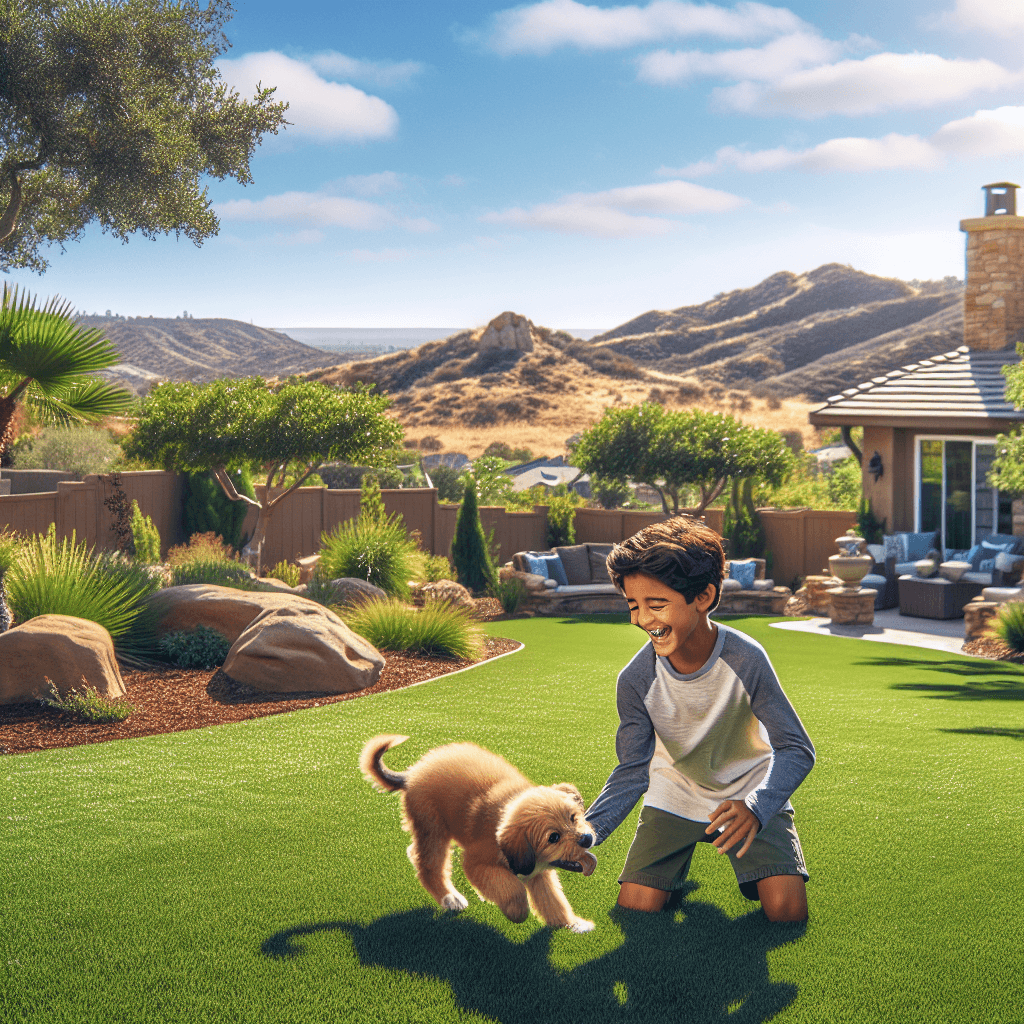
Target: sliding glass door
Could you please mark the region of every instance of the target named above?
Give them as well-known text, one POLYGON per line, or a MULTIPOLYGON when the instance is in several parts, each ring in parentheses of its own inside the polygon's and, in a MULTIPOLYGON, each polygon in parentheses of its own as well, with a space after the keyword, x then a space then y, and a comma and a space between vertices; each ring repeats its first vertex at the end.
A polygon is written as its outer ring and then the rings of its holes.
POLYGON ((1012 533, 1011 501, 987 484, 986 478, 995 454, 994 443, 989 439, 919 437, 916 451, 917 479, 917 531, 940 530, 943 551, 968 549, 989 533, 1012 533))

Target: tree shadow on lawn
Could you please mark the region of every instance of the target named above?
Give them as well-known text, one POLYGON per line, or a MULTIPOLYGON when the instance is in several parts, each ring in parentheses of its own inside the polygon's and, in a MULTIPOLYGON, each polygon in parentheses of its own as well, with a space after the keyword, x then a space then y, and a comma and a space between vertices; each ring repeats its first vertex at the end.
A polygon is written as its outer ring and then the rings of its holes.
POLYGON ((926 692, 934 699, 967 700, 1024 700, 1024 670, 1001 663, 984 661, 980 659, 965 660, 953 659, 938 661, 883 656, 866 658, 852 664, 867 668, 893 668, 924 673, 936 673, 947 678, 951 675, 962 677, 963 682, 913 681, 893 683, 890 688, 897 690, 926 692))
POLYGON ((976 728, 946 729, 938 730, 943 732, 956 734, 994 736, 1005 737, 1020 740, 1024 740, 1024 728, 974 727, 976 728))
POLYGON ((651 1024, 710 1024, 716 1022, 759 1024, 780 1012, 797 997, 797 985, 770 980, 766 953, 804 935, 806 924, 771 924, 759 909, 733 920, 715 906, 673 897, 668 911, 652 914, 614 908, 609 915, 623 932, 623 944, 612 952, 567 971, 556 970, 548 960, 552 931, 542 928, 518 945, 490 927, 470 919, 425 908, 383 917, 366 926, 343 921, 296 926, 269 937, 261 949, 269 959, 295 959, 304 954, 301 938, 321 932, 342 931, 350 936, 361 964, 433 977, 449 982, 459 1006, 506 1024, 536 1024, 544 1020, 565 1024, 600 1024, 605 1021, 651 1024))

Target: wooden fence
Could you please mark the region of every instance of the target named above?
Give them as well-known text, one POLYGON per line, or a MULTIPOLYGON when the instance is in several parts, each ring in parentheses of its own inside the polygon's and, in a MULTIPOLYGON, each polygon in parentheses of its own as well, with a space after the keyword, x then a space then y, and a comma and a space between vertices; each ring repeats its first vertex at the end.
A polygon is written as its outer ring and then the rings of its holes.
MULTIPOLYGON (((103 550, 116 547, 111 514, 103 503, 113 490, 109 477, 87 476, 82 482, 59 482, 55 491, 0 496, 0 524, 24 534, 45 532, 54 522, 59 537, 74 535, 103 550)), ((760 509, 772 558, 772 574, 778 583, 790 585, 796 578, 821 571, 835 550, 834 539, 856 524, 855 512, 835 511, 760 509)), ((263 554, 264 566, 318 552, 321 534, 358 515, 360 490, 334 490, 307 486, 294 492, 271 519, 263 554)), ((387 512, 401 514, 408 532, 418 531, 423 548, 437 554, 449 554, 459 506, 438 503, 435 488, 383 489, 382 495, 387 512)), ((121 473, 121 485, 129 500, 137 500, 142 511, 152 517, 160 533, 163 555, 171 545, 182 543, 183 478, 177 474, 159 471, 121 473)), ((511 512, 499 507, 480 507, 480 517, 485 533, 492 533, 502 563, 518 551, 546 549, 547 506, 538 505, 531 511, 511 512)), ((576 542, 606 543, 621 541, 647 525, 666 519, 662 512, 581 508, 575 513, 576 542)), ((703 515, 708 525, 721 534, 723 528, 723 510, 711 507, 703 515)), ((256 486, 258 497, 265 498, 265 487, 256 486)), ((250 512, 249 529, 255 524, 254 514, 250 512)))

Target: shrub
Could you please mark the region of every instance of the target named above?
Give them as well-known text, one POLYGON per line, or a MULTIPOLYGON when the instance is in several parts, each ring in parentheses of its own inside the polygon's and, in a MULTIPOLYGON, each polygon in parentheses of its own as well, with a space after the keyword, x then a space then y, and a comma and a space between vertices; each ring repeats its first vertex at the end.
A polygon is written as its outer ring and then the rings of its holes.
MULTIPOLYGON (((240 549, 243 543, 242 527, 250 506, 246 503, 229 499, 219 484, 209 472, 185 474, 184 484, 185 494, 182 525, 185 536, 209 533, 223 537, 233 549, 240 549)), ((248 472, 243 469, 229 471, 233 484, 238 492, 252 499, 256 497, 251 478, 248 472)))
POLYGON ((151 517, 143 515, 137 501, 132 500, 131 528, 136 560, 145 565, 152 565, 160 562, 160 535, 151 517))
POLYGON ((169 632, 162 637, 159 643, 159 652, 167 660, 181 668, 210 669, 219 667, 225 660, 232 644, 220 633, 204 625, 198 625, 195 629, 169 632))
POLYGON ((452 467, 445 465, 439 465, 428 471, 432 484, 438 490, 437 501, 447 503, 458 503, 461 499, 464 488, 461 473, 452 467))
POLYGON ((336 599, 333 588, 328 585, 330 578, 322 571, 318 563, 306 586, 305 597, 326 607, 334 604, 336 599))
POLYGON ((44 676, 50 694, 39 699, 42 704, 73 715, 83 721, 94 724, 122 722, 136 710, 125 698, 112 700, 101 696, 95 687, 90 688, 82 676, 83 692, 72 689, 62 697, 57 688, 49 678, 44 676))
POLYGON ((1011 650, 1017 654, 1024 654, 1024 603, 1017 601, 1009 601, 1001 605, 996 616, 991 621, 988 628, 989 634, 1003 642, 1011 650))
POLYGON ((576 539, 575 528, 575 517, 576 509, 586 503, 575 491, 563 495, 553 494, 549 500, 546 537, 549 547, 563 546, 574 544, 576 539))
POLYGON ((301 570, 299 566, 285 561, 279 561, 272 569, 268 571, 267 576, 281 581, 294 588, 299 585, 301 577, 301 570))
POLYGON ((530 461, 533 457, 532 451, 527 448, 514 448, 506 442, 496 441, 489 444, 482 454, 485 457, 491 456, 515 463, 524 463, 530 461))
POLYGON ((53 524, 46 535, 37 535, 27 542, 21 556, 6 577, 10 604, 20 623, 43 614, 58 614, 87 619, 105 627, 118 646, 127 646, 146 597, 159 588, 159 581, 143 566, 135 563, 116 552, 105 552, 98 555, 84 543, 78 543, 75 534, 58 542, 53 524))
POLYGON ((46 428, 24 449, 19 452, 16 463, 18 469, 40 469, 61 470, 81 475, 107 473, 122 452, 106 430, 83 426, 51 426, 46 428))
POLYGON ((257 582, 252 576, 249 567, 241 562, 219 558, 206 559, 198 557, 189 561, 172 566, 170 586, 178 586, 199 584, 214 585, 249 591, 257 589, 257 582))
POLYGON ((463 500, 458 515, 451 550, 451 559, 455 567, 459 583, 474 593, 486 592, 493 586, 495 579, 494 568, 488 553, 486 540, 478 512, 476 490, 473 482, 469 481, 466 485, 463 500))
POLYGON ((167 552, 167 563, 173 567, 186 564, 192 561, 204 561, 217 560, 230 562, 234 561, 232 548, 223 541, 222 537, 212 532, 193 534, 187 544, 174 546, 167 552))
POLYGON ((505 613, 511 615, 517 612, 527 592, 527 588, 521 579, 517 577, 510 577, 506 580, 496 579, 491 591, 493 597, 497 599, 505 613))
POLYGON ((420 552, 421 566, 416 577, 425 582, 436 582, 452 579, 453 571, 449 560, 446 556, 420 552))
POLYGON ((347 625, 379 649, 415 653, 424 655, 465 659, 478 658, 483 649, 484 633, 472 621, 468 610, 453 607, 445 602, 430 602, 421 610, 414 609, 394 599, 367 602, 344 612, 347 625))

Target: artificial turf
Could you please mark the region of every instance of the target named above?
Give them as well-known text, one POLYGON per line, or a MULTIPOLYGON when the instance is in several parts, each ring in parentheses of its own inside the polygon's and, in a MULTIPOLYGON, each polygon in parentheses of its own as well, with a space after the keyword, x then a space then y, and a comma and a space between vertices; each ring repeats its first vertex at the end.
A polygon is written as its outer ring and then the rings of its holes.
POLYGON ((397 798, 373 792, 355 767, 361 744, 377 732, 403 732, 412 738, 386 758, 397 769, 444 741, 470 740, 501 753, 537 782, 573 781, 593 800, 614 764, 614 676, 643 640, 634 627, 606 620, 529 619, 490 624, 489 632, 521 639, 526 649, 465 672, 394 693, 209 729, 0 758, 0 1019, 4 1022, 403 1022, 498 1021, 507 1024, 758 1022, 1017 1022, 1024 1020, 1021 772, 1024 671, 1014 666, 925 650, 770 629, 766 619, 733 620, 765 646, 818 751, 817 765, 793 798, 810 874, 808 925, 773 925, 738 893, 728 860, 698 848, 688 889, 665 914, 615 911, 616 879, 632 835, 636 811, 598 851, 599 869, 588 879, 562 874, 571 904, 598 926, 586 936, 509 923, 494 906, 476 901, 458 867, 453 880, 472 902, 462 915, 441 914, 415 880, 406 856, 397 798))

